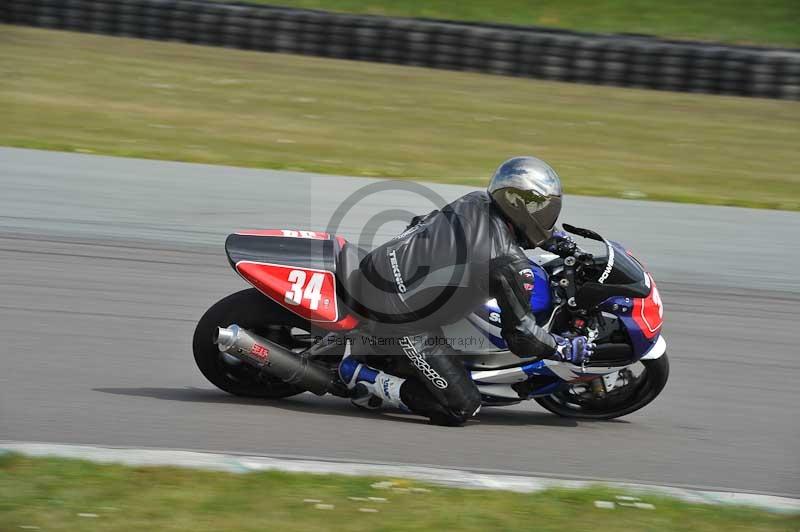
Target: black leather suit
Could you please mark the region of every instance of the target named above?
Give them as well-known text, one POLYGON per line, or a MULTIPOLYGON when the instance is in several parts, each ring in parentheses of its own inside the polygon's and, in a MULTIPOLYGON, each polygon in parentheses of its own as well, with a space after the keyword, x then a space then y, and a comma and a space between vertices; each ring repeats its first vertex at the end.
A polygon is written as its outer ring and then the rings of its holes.
POLYGON ((472 192, 425 216, 415 218, 403 233, 369 253, 360 264, 362 275, 360 299, 375 324, 372 333, 381 336, 399 338, 400 351, 407 356, 425 387, 408 380, 401 389, 401 397, 411 409, 443 421, 462 422, 478 411, 481 403, 480 395, 455 351, 442 333, 441 326, 460 320, 489 298, 495 298, 501 310, 502 334, 512 352, 518 355, 548 357, 555 353, 555 344, 550 334, 538 326, 530 310, 529 299, 533 281, 529 262, 514 233, 486 192, 472 192))

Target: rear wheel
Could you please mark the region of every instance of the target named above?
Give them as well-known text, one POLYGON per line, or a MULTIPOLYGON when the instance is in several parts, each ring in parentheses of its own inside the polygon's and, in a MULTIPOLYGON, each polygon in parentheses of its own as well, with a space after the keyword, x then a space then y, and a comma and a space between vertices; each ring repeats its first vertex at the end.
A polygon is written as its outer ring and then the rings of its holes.
POLYGON ((584 382, 570 385, 549 396, 536 398, 536 402, 549 411, 564 417, 603 420, 616 418, 630 414, 644 407, 658 396, 666 384, 669 373, 668 355, 664 354, 657 359, 640 361, 630 369, 622 370, 617 377, 618 386, 601 396, 593 392, 589 383, 584 382))
POLYGON ((225 327, 235 324, 271 340, 288 349, 298 351, 305 349, 313 343, 312 330, 307 321, 285 309, 254 289, 247 289, 227 296, 210 307, 199 321, 193 337, 194 357, 198 367, 205 377, 218 388, 237 396, 268 398, 281 398, 303 393, 304 389, 288 384, 268 375, 259 375, 257 370, 220 351, 212 339, 217 327, 225 327))

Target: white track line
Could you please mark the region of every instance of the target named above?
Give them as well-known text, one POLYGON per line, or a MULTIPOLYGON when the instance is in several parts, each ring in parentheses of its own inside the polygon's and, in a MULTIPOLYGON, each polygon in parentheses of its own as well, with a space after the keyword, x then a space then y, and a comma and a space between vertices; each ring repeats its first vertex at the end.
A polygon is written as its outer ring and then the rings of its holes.
POLYGON ((618 482, 588 481, 525 476, 477 473, 468 471, 430 467, 342 462, 331 462, 319 460, 291 459, 176 450, 168 450, 22 442, 0 442, 0 451, 14 452, 30 456, 53 456, 88 460, 103 463, 119 463, 132 466, 175 466, 237 473, 272 470, 287 472, 399 478, 407 478, 445 486, 470 489, 488 489, 530 493, 552 488, 585 488, 598 485, 644 493, 668 496, 692 503, 747 505, 782 513, 800 513, 800 499, 770 495, 736 492, 698 490, 664 486, 618 482))

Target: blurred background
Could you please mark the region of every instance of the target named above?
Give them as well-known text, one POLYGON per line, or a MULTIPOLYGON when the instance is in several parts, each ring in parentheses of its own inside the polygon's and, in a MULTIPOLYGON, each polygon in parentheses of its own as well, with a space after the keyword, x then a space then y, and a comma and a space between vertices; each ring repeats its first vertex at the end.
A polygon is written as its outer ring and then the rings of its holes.
MULTIPOLYGON (((800 232, 800 5, 796 0, 732 1, 415 1, 299 0, 295 2, 206 2, 198 0, 5 0, 0 3, 0 332, 0 440, 227 452, 351 462, 383 462, 567 478, 617 480, 798 498, 800 494, 796 379, 798 368, 793 308, 800 302, 797 237, 800 232), (236 229, 288 227, 324 231, 337 207, 376 179, 416 180, 448 201, 484 185, 499 162, 516 155, 536 155, 557 168, 568 194, 562 219, 627 244, 660 282, 672 368, 669 386, 653 405, 618 422, 592 423, 558 418, 529 403, 482 412, 480 418, 459 431, 432 427, 406 417, 365 415, 340 399, 305 394, 273 403, 229 396, 210 385, 195 368, 190 346, 193 327, 209 304, 246 285, 230 271, 221 244, 236 229)), ((165 527, 191 523, 193 530, 256 527, 271 519, 285 529, 365 529, 415 516, 423 529, 448 526, 453 514, 469 515, 456 526, 517 527, 538 515, 527 498, 479 503, 458 492, 413 499, 410 491, 394 493, 399 505, 370 517, 354 506, 307 523, 305 502, 279 486, 295 486, 295 494, 370 497, 370 483, 266 475, 257 480, 275 497, 272 514, 246 498, 247 483, 168 471, 134 473, 19 458, 0 460, 0 528, 24 526, 72 530, 88 519, 107 529, 128 530, 119 508, 134 522, 165 527), (207 491, 195 500, 174 493, 202 484, 207 491), (216 505, 221 485, 231 489, 224 505, 216 505)), ((358 242, 374 214, 395 208, 422 214, 437 205, 393 192, 359 202, 341 226, 341 234, 358 242)), ((796 518, 691 509, 695 527, 798 529, 796 518)), ((552 495, 548 523, 576 528, 606 517, 592 492, 578 496, 552 495), (586 521, 576 521, 573 505, 579 505, 586 521)), ((663 500, 653 518, 630 516, 633 529, 679 529, 690 510, 663 500)), ((399 220, 366 236, 369 245, 397 232, 399 220)))

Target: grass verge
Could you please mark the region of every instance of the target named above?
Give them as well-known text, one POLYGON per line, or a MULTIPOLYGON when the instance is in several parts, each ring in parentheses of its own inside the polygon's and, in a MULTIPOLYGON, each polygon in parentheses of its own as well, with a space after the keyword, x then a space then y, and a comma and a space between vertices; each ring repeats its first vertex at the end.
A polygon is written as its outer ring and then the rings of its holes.
POLYGON ((404 530, 484 530, 596 531, 599 523, 605 528, 632 530, 761 531, 797 530, 800 524, 799 516, 776 515, 747 508, 692 505, 665 498, 643 497, 654 509, 618 506, 613 510, 595 508, 595 500, 615 501, 619 493, 603 488, 588 490, 551 490, 537 494, 520 494, 496 491, 460 490, 406 483, 405 491, 376 489, 371 486, 377 479, 276 473, 252 473, 240 475, 173 468, 133 468, 115 465, 101 465, 75 460, 31 458, 14 455, 0 456, 0 530, 38 527, 43 530, 190 530, 194 532, 226 530, 270 530, 291 531, 326 530, 379 531, 404 530), (334 507, 317 509, 316 502, 334 507))
POLYGON ((0 145, 255 167, 314 171, 338 174, 411 178, 482 186, 499 162, 513 155, 536 154, 551 163, 561 174, 568 193, 800 210, 800 103, 796 102, 612 88, 485 75, 147 41, 0 25, 0 145))
POLYGON ((584 31, 641 33, 679 38, 687 38, 734 43, 751 43, 787 46, 800 46, 800 4, 795 0, 708 0, 701 2, 690 0, 673 0, 669 2, 654 0, 608 0, 601 2, 593 0, 496 0, 489 2, 485 0, 427 0, 423 2, 414 0, 255 0, 262 3, 357 13, 411 17, 422 17, 484 22, 489 21, 525 25, 535 25, 584 31))

